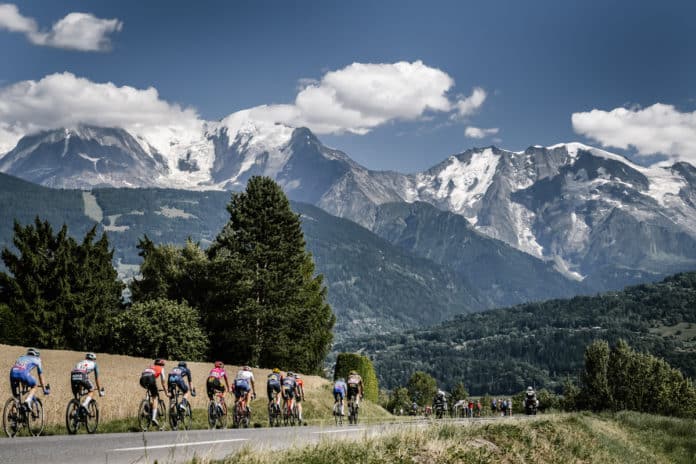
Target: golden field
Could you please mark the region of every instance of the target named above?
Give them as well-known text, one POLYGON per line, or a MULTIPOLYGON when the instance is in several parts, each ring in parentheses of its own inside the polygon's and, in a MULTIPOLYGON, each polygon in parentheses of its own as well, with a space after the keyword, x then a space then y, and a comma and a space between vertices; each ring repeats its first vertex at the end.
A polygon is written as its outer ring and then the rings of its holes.
MULTIPOLYGON (((101 423, 114 420, 135 417, 140 401, 145 397, 145 391, 139 384, 140 372, 152 363, 152 359, 96 353, 100 372, 100 381, 106 392, 104 397, 94 396, 98 400, 101 423)), ((70 351, 41 349, 44 372, 44 380, 51 385, 51 394, 47 397, 37 394, 43 400, 47 424, 60 425, 65 424, 65 410, 68 402, 72 397, 70 386, 70 372, 75 363, 84 358, 85 353, 70 351)), ((4 345, 0 344, 0 368, 5 371, 4 378, 0 383, 0 400, 4 403, 11 395, 9 383, 9 371, 16 358, 26 352, 26 347, 4 345)), ((205 390, 205 380, 209 371, 213 367, 211 363, 187 362, 192 372, 193 384, 197 391, 197 396, 192 399, 192 407, 197 410, 206 408, 208 399, 205 390)), ((325 379, 315 376, 303 376, 307 398, 323 396, 330 397, 329 382, 325 379)), ((266 377, 271 371, 267 369, 253 369, 256 382, 258 399, 252 403, 258 412, 265 411, 266 397, 266 377)), ((225 366, 231 382, 240 366, 225 366)), ((168 360, 164 370, 174 367, 179 360, 168 360)), ((328 415, 332 406, 328 405, 328 415)))

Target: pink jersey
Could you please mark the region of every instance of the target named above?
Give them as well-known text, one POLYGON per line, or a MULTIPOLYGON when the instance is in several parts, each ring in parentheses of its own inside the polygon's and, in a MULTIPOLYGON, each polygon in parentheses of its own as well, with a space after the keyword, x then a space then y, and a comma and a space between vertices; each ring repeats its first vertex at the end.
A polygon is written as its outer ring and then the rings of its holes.
POLYGON ((211 376, 212 378, 221 379, 227 379, 227 376, 225 371, 224 368, 214 368, 210 371, 209 375, 209 379, 211 376))

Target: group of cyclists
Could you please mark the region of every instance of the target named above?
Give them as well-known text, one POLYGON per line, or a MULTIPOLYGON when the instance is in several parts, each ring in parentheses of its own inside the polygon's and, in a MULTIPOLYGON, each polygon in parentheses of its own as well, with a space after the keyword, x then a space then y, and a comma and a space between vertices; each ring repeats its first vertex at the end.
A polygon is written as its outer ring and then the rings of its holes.
POLYGON ((335 403, 339 406, 340 416, 345 416, 344 400, 347 399, 348 402, 354 401, 356 408, 359 408, 359 402, 363 395, 363 384, 361 376, 355 370, 350 371, 347 379, 339 378, 334 382, 333 392, 335 403))
MULTIPOLYGON (((192 384, 192 375, 186 361, 181 361, 167 374, 165 370, 165 360, 157 358, 141 372, 139 383, 149 394, 152 425, 159 426, 157 404, 160 399, 160 391, 166 392, 170 398, 178 391, 182 393, 181 407, 186 408, 190 401, 190 396, 196 396, 196 391, 192 384)), ((39 350, 35 348, 29 348, 25 354, 17 358, 10 371, 10 383, 13 397, 19 399, 22 391, 26 391, 23 406, 29 411, 38 387, 42 388, 45 395, 50 394, 50 388, 44 380, 42 363, 39 350), (35 368, 38 380, 31 374, 35 368)), ((246 412, 250 415, 251 409, 248 405, 256 396, 256 386, 253 372, 249 366, 244 366, 236 373, 231 386, 223 361, 216 361, 208 374, 206 381, 206 393, 211 401, 217 392, 224 398, 226 392, 234 393, 236 401, 243 400, 246 405, 246 412)), ((284 374, 277 367, 267 377, 267 391, 269 408, 273 403, 280 408, 280 400, 283 399, 283 408, 296 409, 299 421, 302 422, 302 403, 305 399, 304 382, 301 375, 290 371, 284 374)), ((98 364, 94 353, 87 353, 84 359, 76 363, 70 374, 71 389, 75 396, 79 392, 85 393, 81 409, 86 412, 95 392, 98 391, 100 396, 104 396, 104 390, 100 384, 98 364), (89 377, 93 373, 94 383, 89 377)), ((360 378, 360 395, 362 392, 362 382, 360 378)))

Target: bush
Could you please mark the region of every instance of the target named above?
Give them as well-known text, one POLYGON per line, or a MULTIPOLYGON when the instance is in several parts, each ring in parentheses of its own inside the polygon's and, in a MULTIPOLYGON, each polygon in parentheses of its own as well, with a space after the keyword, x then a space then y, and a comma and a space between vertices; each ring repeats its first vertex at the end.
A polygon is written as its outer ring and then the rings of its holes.
POLYGON ((186 304, 164 299, 159 299, 137 303, 116 316, 113 323, 113 337, 114 345, 112 349, 117 353, 154 358, 202 360, 208 345, 208 340, 199 325, 199 315, 197 311, 186 304))

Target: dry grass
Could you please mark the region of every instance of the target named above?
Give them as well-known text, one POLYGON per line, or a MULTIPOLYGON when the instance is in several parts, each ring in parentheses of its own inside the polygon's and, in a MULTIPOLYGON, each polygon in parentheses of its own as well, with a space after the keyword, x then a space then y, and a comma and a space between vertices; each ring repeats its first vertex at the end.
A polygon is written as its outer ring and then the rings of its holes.
MULTIPOLYGON (((145 392, 139 385, 140 372, 152 363, 151 359, 97 353, 101 384, 106 389, 106 396, 98 398, 102 423, 121 419, 134 418, 140 401, 144 398, 145 392)), ((44 378, 51 386, 52 391, 50 396, 43 399, 47 424, 63 426, 66 405, 72 397, 70 386, 70 371, 76 362, 84 358, 84 353, 71 351, 41 349, 44 371, 44 378)), ((208 363, 189 362, 188 365, 192 372, 194 386, 198 394, 192 401, 193 409, 204 409, 208 405, 204 382, 212 365, 208 363)), ((0 369, 8 373, 16 358, 25 353, 26 347, 0 345, 0 369)), ((307 398, 327 394, 327 380, 314 376, 303 376, 307 398)), ((271 371, 267 369, 254 369, 258 392, 258 400, 252 404, 258 412, 265 411, 265 378, 271 371)), ((0 399, 3 403, 11 395, 8 381, 5 379, 0 382, 0 399)), ((229 376, 233 377, 240 366, 225 366, 229 376)), ((168 360, 165 369, 173 368, 177 360, 168 360)))

